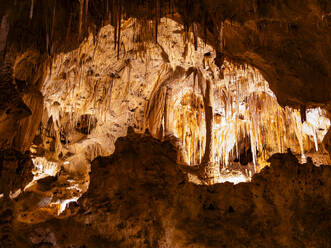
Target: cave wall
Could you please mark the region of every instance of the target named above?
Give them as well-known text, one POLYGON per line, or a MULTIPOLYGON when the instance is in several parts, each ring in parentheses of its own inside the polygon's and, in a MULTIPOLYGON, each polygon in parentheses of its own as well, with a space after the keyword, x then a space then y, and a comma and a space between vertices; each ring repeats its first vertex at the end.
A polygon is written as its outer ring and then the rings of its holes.
POLYGON ((239 0, 230 2, 224 1, 132 1, 128 2, 114 1, 85 0, 80 2, 54 1, 1 1, 0 63, 1 71, 1 148, 26 150, 38 128, 37 124, 41 114, 41 97, 40 92, 46 74, 52 70, 51 62, 57 54, 74 50, 91 34, 96 40, 99 29, 110 23, 114 28, 113 38, 114 46, 112 50, 114 56, 124 53, 122 44, 127 43, 122 32, 122 21, 135 16, 145 28, 139 29, 136 38, 139 44, 140 36, 147 36, 149 40, 159 42, 163 32, 160 18, 166 16, 184 25, 183 35, 197 48, 199 37, 216 50, 216 64, 222 65, 225 56, 234 62, 250 64, 258 68, 269 83, 281 105, 288 105, 303 109, 319 106, 330 110, 330 64, 328 54, 330 54, 330 2, 321 0, 293 1, 245 1, 239 0), (20 120, 30 115, 29 120, 20 120), (193 34, 193 38, 188 35, 190 30, 193 34), (150 19, 152 25, 146 25, 150 19), (35 123, 30 122, 35 119, 35 123))
MULTIPOLYGON (((288 146, 299 156, 312 149, 311 137, 303 135, 300 114, 296 111, 281 108, 266 82, 258 70, 247 65, 237 65, 225 59, 222 68, 217 67, 217 52, 191 31, 185 32, 185 26, 169 18, 161 18, 158 26, 159 36, 156 44, 152 33, 146 34, 146 29, 153 30, 153 23, 149 21, 142 23, 137 19, 132 18, 122 22, 121 31, 122 40, 120 53, 115 53, 116 45, 112 38, 116 29, 110 25, 103 27, 97 35, 91 35, 75 50, 57 55, 47 69, 47 64, 40 64, 41 54, 35 51, 29 51, 15 59, 13 70, 10 74, 14 79, 13 87, 31 111, 30 116, 21 120, 17 119, 12 133, 6 132, 12 139, 8 144, 23 152, 29 150, 34 164, 33 172, 34 178, 19 187, 25 191, 15 199, 16 219, 21 222, 30 224, 43 222, 53 218, 65 218, 77 212, 66 212, 66 206, 75 201, 88 189, 90 165, 97 156, 107 156, 114 152, 114 143, 118 137, 126 135, 127 126, 133 126, 136 131, 143 132, 147 128, 153 136, 161 140, 170 136, 181 138, 176 144, 178 151, 177 162, 186 165, 195 165, 201 163, 205 147, 205 116, 204 112, 206 81, 212 79, 213 85, 215 132, 213 137, 214 147, 212 156, 216 156, 213 174, 218 175, 217 183, 231 179, 238 180, 238 175, 233 175, 232 169, 227 167, 231 157, 235 157, 236 142, 242 146, 245 138, 254 139, 245 144, 256 156, 257 149, 261 151, 268 145, 268 153, 259 162, 257 170, 252 157, 249 166, 240 166, 243 181, 250 180, 250 176, 268 164, 265 160, 274 152, 284 152, 288 146), (239 102, 245 103, 250 111, 236 112, 239 102), (195 104, 191 97, 199 98, 195 104), (201 146, 198 150, 195 146, 196 142, 201 146), (200 159, 194 158, 200 153, 200 159)), ((191 181, 201 183, 203 179, 195 178, 194 173, 190 173, 191 181)), ((322 128, 317 126, 313 132, 322 128)), ((27 173, 32 167, 26 167, 27 173)), ((13 189, 8 191, 17 192, 13 189)))
MULTIPOLYGON (((319 106, 329 110, 330 103, 330 66, 328 54, 330 54, 330 1, 307 0, 303 3, 299 1, 277 1, 234 1, 230 3, 222 1, 132 1, 131 2, 86 0, 78 2, 56 1, 15 1, 11 2, 1 1, 1 44, 0 49, 1 85, 2 89, 1 94, 1 147, 10 148, 14 146, 25 151, 38 127, 30 123, 32 119, 39 119, 41 114, 40 108, 41 97, 40 92, 46 74, 53 70, 51 63, 60 52, 75 51, 92 34, 93 41, 98 43, 98 31, 104 26, 111 24, 114 29, 111 35, 113 46, 109 52, 111 56, 119 58, 119 54, 126 54, 130 48, 122 45, 136 43, 143 45, 146 39, 161 43, 165 32, 160 18, 165 16, 183 24, 184 28, 179 32, 196 48, 200 47, 198 36, 216 51, 215 63, 221 65, 225 57, 235 62, 252 65, 259 69, 275 94, 280 104, 293 106, 302 109, 319 106), (125 37, 125 21, 132 17, 136 17, 140 27, 134 27, 137 36, 125 37), (23 117, 33 114, 28 120, 20 121, 23 117)), ((160 55, 169 55, 168 50, 160 55)), ((173 63, 174 57, 167 58, 173 63)))
MULTIPOLYGON (((330 2, 325 0, 287 1, 179 1, 104 1, 100 0, 80 1, 9 1, 1 0, 0 5, 0 126, 1 174, 5 196, 1 196, 2 245, 9 247, 56 246, 54 242, 58 242, 60 247, 68 244, 93 246, 100 245, 156 247, 193 245, 211 247, 221 244, 241 246, 264 246, 266 241, 272 247, 286 246, 293 247, 326 247, 330 243, 329 189, 329 169, 325 167, 315 168, 309 163, 299 167, 289 165, 298 163, 291 155, 275 156, 272 163, 277 165, 263 171, 261 177, 256 176, 248 186, 226 184, 209 187, 196 186, 186 182, 184 176, 170 169, 170 181, 184 178, 183 195, 166 182, 160 182, 157 175, 163 167, 149 178, 149 173, 141 174, 142 179, 133 185, 141 194, 145 202, 134 205, 139 199, 132 194, 125 197, 101 190, 106 200, 95 200, 108 206, 110 198, 120 202, 124 199, 124 208, 117 208, 109 215, 120 224, 115 227, 105 220, 105 212, 95 215, 96 221, 105 224, 100 227, 83 215, 85 209, 93 209, 89 202, 93 197, 88 191, 80 215, 64 220, 51 219, 65 202, 55 198, 55 208, 38 211, 52 201, 44 202, 48 190, 53 189, 52 194, 62 187, 63 180, 69 179, 66 173, 60 181, 56 176, 51 176, 37 184, 37 192, 24 194, 16 211, 23 213, 33 211, 36 205, 38 210, 33 218, 50 219, 47 223, 27 226, 16 222, 12 202, 7 202, 9 195, 26 186, 31 177, 32 165, 29 156, 24 155, 35 135, 40 133, 38 121, 45 122, 42 103, 44 99, 41 92, 47 74, 55 76, 51 72, 53 58, 62 52, 74 52, 91 33, 90 41, 98 44, 98 30, 110 22, 116 31, 112 34, 115 47, 108 50, 114 59, 124 53, 126 39, 121 30, 121 20, 136 16, 146 28, 137 34, 146 35, 150 41, 161 41, 163 32, 159 17, 166 16, 185 25, 181 35, 188 38, 188 31, 193 31, 192 51, 199 37, 216 50, 216 61, 221 65, 225 57, 235 62, 249 64, 258 68, 269 83, 282 105, 304 108, 320 106, 330 110, 331 89, 330 84, 330 2), (165 192, 169 194, 172 202, 178 203, 179 209, 157 197, 165 192), (160 186, 164 185, 166 191, 145 192, 156 181, 160 186), (71 237, 63 236, 59 227, 75 231, 77 235, 71 237), (132 217, 126 209, 142 213, 140 218, 132 217), (215 219, 230 221, 232 226, 215 223, 215 219), (156 202, 151 210, 146 203, 151 197, 156 202), (117 230, 111 238, 104 230, 117 230), (86 238, 73 240, 80 233, 85 233, 86 238), (154 21, 150 27, 146 25, 148 19, 154 21), (234 195, 234 201, 230 202, 228 195, 234 195), (250 216, 242 223, 242 215, 250 216), (14 220, 17 236, 12 230, 14 220), (132 227, 122 226, 132 222, 132 227), (213 195, 210 190, 221 194, 213 195), (281 191, 283 184, 287 191, 281 191), (129 221, 123 224, 122 218, 129 221), (200 230, 201 222, 205 228, 200 230), (255 195, 263 200, 254 199, 255 195), (154 228, 149 230, 151 224, 154 228)), ((50 125, 48 139, 44 142, 50 145, 49 160, 58 159, 60 148, 55 143, 54 126, 50 125)), ((98 155, 108 155, 109 151, 92 147, 77 164, 84 164, 91 161, 98 155)), ((79 207, 70 202, 71 208, 65 211, 59 218, 77 214, 79 207)), ((184 70, 177 68, 165 68, 176 76, 182 77, 184 70)), ((116 192, 131 192, 126 186, 117 184, 116 192)), ((164 60, 171 60, 159 46, 157 53, 164 60)), ((108 82, 119 75, 110 73, 102 79, 108 82)), ((92 178, 91 192, 99 187, 92 178)), ((138 164, 130 162, 127 166, 129 171, 138 164)), ((81 120, 83 127, 75 128, 85 132, 86 124, 81 120)), ((175 168, 175 163, 164 158, 166 164, 172 164, 175 168)), ((115 188, 105 180, 103 186, 115 188)), ((145 84, 148 91, 153 89, 153 85, 145 84)), ((73 139, 82 139, 81 131, 73 139)), ((324 139, 327 146, 330 139, 328 134, 324 139)), ((118 91, 121 95, 126 90, 119 87, 118 91)), ((56 113, 57 103, 50 109, 56 113)), ((119 168, 120 177, 127 176, 119 168)), ((81 181, 87 191, 85 178, 81 181)), ((97 163, 109 163, 99 159, 97 163)), ((74 147, 75 151, 80 151, 80 147, 74 147)), ((30 214, 24 220, 30 221, 30 214)), ((84 166, 81 171, 88 172, 84 166)), ((163 81, 168 76, 166 72, 163 81)))
POLYGON ((277 152, 284 152, 289 146, 296 155, 303 156, 312 150, 314 141, 317 150, 329 125, 322 110, 320 116, 309 117, 303 125, 299 112, 289 108, 281 108, 267 82, 256 68, 245 65, 240 66, 225 60, 221 70, 216 64, 216 51, 199 38, 194 41, 194 32, 185 32, 185 27, 169 18, 160 18, 158 40, 156 44, 152 35, 143 35, 146 28, 153 29, 153 23, 149 22, 142 25, 138 19, 133 18, 122 22, 121 30, 122 40, 120 54, 114 53, 116 45, 112 38, 116 30, 110 25, 104 26, 96 36, 91 35, 74 51, 57 55, 52 64, 41 89, 44 107, 43 111, 33 111, 42 114, 42 120, 29 117, 37 123, 41 122, 31 148, 32 155, 37 157, 34 162, 43 158, 58 169, 63 166, 64 170, 72 174, 87 175, 91 161, 98 156, 107 156, 113 152, 115 139, 125 135, 128 126, 133 126, 136 131, 143 132, 147 128, 155 138, 163 139, 170 134, 181 139, 179 164, 194 165, 200 164, 204 156, 206 139, 205 97, 206 81, 213 81, 212 102, 214 110, 212 123, 214 131, 211 155, 218 169, 221 163, 225 170, 230 162, 241 153, 241 140, 250 139, 246 146, 253 154, 254 168, 249 168, 254 173, 262 169, 270 155, 277 152), (310 122, 314 118, 325 125, 312 126, 310 122), (309 130, 304 132, 303 126, 309 130))

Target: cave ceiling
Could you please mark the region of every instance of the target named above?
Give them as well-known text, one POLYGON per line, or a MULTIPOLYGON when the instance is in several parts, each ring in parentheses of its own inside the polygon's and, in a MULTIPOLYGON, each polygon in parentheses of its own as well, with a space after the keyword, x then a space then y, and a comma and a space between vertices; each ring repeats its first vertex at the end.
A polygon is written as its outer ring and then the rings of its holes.
MULTIPOLYGON (((14 49, 20 52, 33 47, 52 56, 62 51, 73 49, 84 39, 88 33, 94 33, 109 22, 118 27, 118 20, 136 17, 142 20, 150 19, 154 21, 155 29, 151 32, 157 33, 157 25, 161 16, 168 16, 183 23, 186 30, 192 29, 196 35, 215 48, 218 53, 219 61, 224 56, 240 63, 247 63, 258 68, 270 84, 271 89, 275 92, 281 105, 304 106, 328 106, 331 94, 330 83, 330 41, 331 4, 328 0, 286 1, 239 0, 233 1, 196 1, 192 0, 182 1, 171 0, 167 1, 93 1, 56 1, 1 1, 2 28, 8 31, 7 38, 2 37, 2 43, 8 43, 7 50, 14 49)), ((118 36, 118 42, 122 39, 118 36)))

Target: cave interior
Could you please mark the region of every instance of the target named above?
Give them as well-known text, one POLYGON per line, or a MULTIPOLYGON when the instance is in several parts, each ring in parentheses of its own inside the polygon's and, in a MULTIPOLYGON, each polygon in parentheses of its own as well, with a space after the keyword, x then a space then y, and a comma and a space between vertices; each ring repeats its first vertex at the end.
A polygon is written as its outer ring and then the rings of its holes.
POLYGON ((75 0, 0 0, 0 248, 187 248, 246 247, 331 248, 331 2, 327 0, 75 0))

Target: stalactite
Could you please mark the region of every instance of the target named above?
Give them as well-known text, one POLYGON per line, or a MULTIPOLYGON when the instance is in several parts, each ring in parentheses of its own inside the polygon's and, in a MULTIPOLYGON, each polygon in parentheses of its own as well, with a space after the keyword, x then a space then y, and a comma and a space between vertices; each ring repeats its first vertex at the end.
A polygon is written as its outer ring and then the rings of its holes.
MULTIPOLYGON (((87 20, 88 14, 89 0, 85 0, 85 18, 84 19, 86 24, 87 20)), ((108 0, 106 1, 108 4, 108 0)), ((107 9, 108 11, 108 8, 107 9)))
POLYGON ((197 30, 197 25, 198 24, 194 23, 191 25, 193 26, 193 30, 194 44, 195 51, 197 51, 198 47, 198 43, 197 30))
POLYGON ((112 15, 112 20, 113 18, 112 25, 113 25, 115 30, 114 31, 114 49, 116 52, 117 40, 117 32, 118 32, 117 30, 118 26, 117 21, 118 23, 118 13, 117 9, 118 5, 116 5, 115 0, 111 3, 113 4, 112 9, 113 10, 112 15))
POLYGON ((300 113, 296 110, 295 110, 292 115, 293 120, 294 118, 295 128, 295 133, 299 143, 301 154, 302 162, 305 162, 305 157, 303 141, 302 125, 300 113))
POLYGON ((318 151, 318 147, 317 138, 316 131, 313 127, 313 137, 315 148, 316 153, 318 151))
POLYGON ((58 1, 54 0, 53 13, 52 17, 51 30, 51 36, 50 41, 51 45, 51 49, 50 53, 52 57, 53 54, 54 44, 53 45, 54 39, 54 34, 56 19, 56 4, 57 2, 58 1))
POLYGON ((31 0, 31 4, 29 18, 32 19, 33 18, 34 6, 34 0, 31 0))
POLYGON ((84 4, 84 0, 80 0, 79 18, 78 31, 78 37, 80 40, 82 29, 83 16, 84 4))
POLYGON ((169 98, 168 100, 169 96, 169 90, 167 86, 166 89, 165 97, 164 110, 164 133, 166 136, 169 131, 169 127, 168 112, 169 98))
POLYGON ((121 17, 122 12, 121 14, 122 10, 121 1, 119 1, 118 6, 119 4, 118 21, 118 31, 117 40, 118 38, 117 43, 117 59, 119 59, 120 45, 121 29, 121 19, 122 15, 121 17))
POLYGON ((46 50, 48 55, 50 55, 49 52, 49 34, 47 31, 46 36, 46 50))
POLYGON ((221 22, 219 34, 220 46, 220 51, 223 52, 224 46, 224 22, 221 22))
POLYGON ((306 106, 305 105, 301 105, 300 108, 301 121, 302 123, 306 121, 306 106))
POLYGON ((159 0, 155 0, 155 41, 157 44, 158 40, 158 32, 159 16, 159 10, 160 8, 159 3, 160 5, 159 0))
POLYGON ((67 42, 69 38, 70 32, 71 31, 72 17, 73 13, 71 11, 69 15, 69 20, 67 26, 65 40, 67 42))

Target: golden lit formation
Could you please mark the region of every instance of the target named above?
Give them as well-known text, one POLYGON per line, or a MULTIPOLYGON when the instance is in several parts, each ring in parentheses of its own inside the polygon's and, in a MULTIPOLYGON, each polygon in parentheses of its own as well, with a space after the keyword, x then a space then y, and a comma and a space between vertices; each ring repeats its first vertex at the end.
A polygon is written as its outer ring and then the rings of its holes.
MULTIPOLYGON (((214 89, 213 156, 213 162, 218 164, 221 172, 221 181, 227 180, 230 172, 235 174, 231 178, 240 177, 239 181, 248 181, 253 174, 258 172, 269 163, 267 161, 273 153, 285 153, 288 148, 304 162, 307 154, 319 152, 324 155, 324 160, 314 162, 318 164, 328 162, 328 155, 321 143, 330 125, 330 120, 325 117, 326 112, 319 108, 305 110, 306 121, 303 119, 299 110, 279 106, 276 97, 270 89, 268 83, 257 70, 249 66, 238 66, 226 61, 224 72, 224 78, 216 84, 214 89)), ((205 117, 203 109, 202 95, 198 88, 194 86, 178 97, 169 110, 170 128, 177 137, 181 140, 183 149, 182 163, 190 165, 196 165, 202 162, 205 146, 205 117)))
MULTIPOLYGON (((216 51, 191 32, 182 33, 184 26, 168 18, 161 18, 158 28, 160 32, 157 43, 143 30, 151 26, 145 26, 132 17, 122 23, 121 38, 123 42, 118 54, 114 52, 115 44, 111 38, 116 30, 109 25, 102 28, 96 38, 92 35, 80 45, 79 49, 58 55, 55 59, 42 87, 44 106, 40 127, 30 149, 35 167, 33 180, 25 187, 25 192, 34 192, 38 197, 49 199, 33 210, 22 211, 20 222, 37 222, 41 215, 61 217, 72 214, 65 208, 77 200, 88 190, 90 165, 93 160, 99 156, 110 156, 114 151, 115 143, 118 138, 126 135, 128 126, 134 127, 136 132, 144 133, 147 128, 152 136, 162 141, 171 136, 177 138, 177 163, 186 168, 205 166, 209 178, 199 178, 188 171, 188 177, 191 182, 198 184, 212 184, 226 182, 240 183, 250 181, 253 175, 269 164, 268 160, 272 154, 286 152, 288 148, 304 163, 310 155, 316 164, 329 164, 329 157, 321 143, 330 125, 330 120, 326 116, 325 111, 319 108, 305 110, 305 115, 301 116, 300 110, 280 106, 275 95, 270 89, 268 83, 257 69, 248 65, 241 65, 225 59, 221 69, 215 63, 216 51), (40 190, 38 182, 53 180, 57 180, 52 190, 44 192, 40 190), (137 42, 137 37, 144 34, 144 43, 137 42), (48 197, 55 192, 56 196, 48 197)), ((22 192, 18 191, 12 193, 13 199, 22 192)))
POLYGON ((331 248, 331 0, 74 0, 0 0, 0 248, 242 248, 304 248, 331 248))

